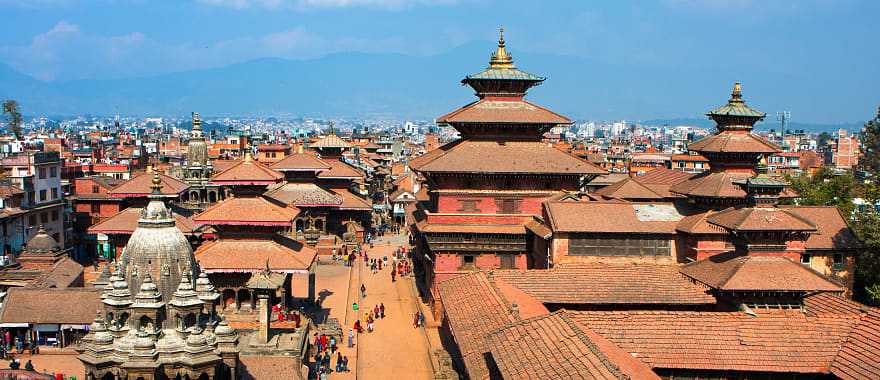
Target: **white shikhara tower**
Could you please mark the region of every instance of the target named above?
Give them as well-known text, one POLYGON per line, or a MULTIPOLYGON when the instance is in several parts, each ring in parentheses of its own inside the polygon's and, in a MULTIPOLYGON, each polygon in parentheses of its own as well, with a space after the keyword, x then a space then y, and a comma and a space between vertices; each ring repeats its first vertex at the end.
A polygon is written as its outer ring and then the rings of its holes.
POLYGON ((191 379, 235 379, 239 353, 237 347, 238 335, 216 312, 219 295, 204 272, 199 271, 190 244, 176 226, 173 215, 163 202, 160 195, 161 184, 157 172, 153 179, 153 194, 148 205, 143 210, 136 229, 132 235, 101 296, 104 308, 98 312, 89 332, 82 340, 79 359, 85 364, 87 379, 102 379, 109 375, 116 379, 171 379, 187 377, 191 379))

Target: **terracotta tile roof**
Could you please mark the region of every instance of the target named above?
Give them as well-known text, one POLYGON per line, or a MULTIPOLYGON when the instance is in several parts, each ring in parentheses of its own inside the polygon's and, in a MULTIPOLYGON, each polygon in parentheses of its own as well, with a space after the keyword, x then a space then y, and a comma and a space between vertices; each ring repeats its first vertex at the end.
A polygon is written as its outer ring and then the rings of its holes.
POLYGON ((717 225, 708 222, 706 219, 718 211, 706 211, 686 216, 680 221, 676 227, 676 231, 692 234, 702 234, 727 235, 728 231, 717 225))
POLYGON ((441 147, 411 161, 410 166, 415 170, 423 172, 465 172, 526 173, 535 174, 539 173, 562 174, 604 174, 605 171, 582 159, 575 157, 553 148, 544 143, 536 141, 509 141, 505 142, 491 141, 460 140, 441 147))
POLYGON ((510 324, 488 336, 488 341, 491 348, 492 357, 504 379, 588 379, 603 380, 642 379, 660 380, 649 367, 599 335, 573 320, 564 312, 558 312, 547 315, 533 318, 510 324))
POLYGON ((19 323, 72 324, 88 325, 93 321, 97 310, 104 310, 100 298, 100 289, 94 288, 8 288, 0 315, 0 322, 7 323, 19 323))
POLYGON ((741 255, 731 252, 717 255, 682 266, 681 273, 697 281, 715 289, 726 291, 792 291, 799 292, 820 291, 843 292, 843 287, 822 275, 801 264, 784 257, 772 256, 759 256, 741 255))
POLYGON ((274 152, 283 151, 289 151, 291 147, 287 144, 260 144, 256 147, 258 151, 276 151, 274 152))
POLYGON ((211 162, 213 169, 213 173, 219 173, 231 167, 236 165, 243 160, 212 160, 211 162))
POLYGON ((331 168, 330 164, 321 159, 314 154, 306 153, 295 153, 287 156, 283 159, 271 165, 271 168, 278 171, 317 171, 328 170, 331 168))
MULTIPOLYGON (((134 207, 124 209, 107 219, 88 228, 88 233, 93 234, 113 234, 130 235, 136 229, 142 208, 135 208, 134 207)), ((194 224, 191 218, 186 217, 177 213, 173 213, 176 222, 176 226, 186 235, 192 234, 194 224)))
POLYGON ((593 186, 607 186, 624 180, 630 177, 625 173, 608 173, 597 176, 588 183, 588 185, 593 186))
POLYGON ((313 143, 309 144, 309 148, 347 148, 351 147, 351 144, 345 141, 338 136, 332 133, 319 139, 313 143))
POLYGON ((664 196, 654 191, 648 187, 642 184, 637 180, 633 178, 627 178, 622 181, 606 186, 592 193, 596 195, 608 198, 613 198, 629 200, 662 200, 664 196))
POLYGON ((534 219, 526 223, 525 228, 540 238, 544 239, 548 239, 552 236, 553 232, 548 226, 541 222, 534 219))
POLYGON ((502 100, 485 98, 464 106, 447 114, 441 116, 436 119, 437 124, 476 123, 510 123, 533 124, 552 124, 571 125, 573 121, 564 116, 560 115, 545 108, 522 99, 502 100))
POLYGON ((847 337, 831 367, 831 372, 842 379, 848 380, 865 379, 880 379, 880 310, 874 309, 863 315, 847 337))
POLYGON ((548 217, 549 224, 554 232, 635 233, 674 234, 677 224, 683 217, 674 204, 670 203, 584 202, 549 201, 544 204, 548 217))
POLYGON ((803 298, 803 309, 806 314, 812 316, 851 316, 860 315, 868 312, 871 308, 867 306, 849 299, 839 294, 823 292, 808 295, 803 298))
POLYGON ((492 272, 494 277, 505 281, 546 304, 611 305, 689 305, 716 304, 715 298, 706 292, 706 288, 695 284, 679 273, 678 265, 639 264, 629 263, 599 263, 585 264, 561 264, 549 270, 496 270, 492 272))
POLYGON ((194 216, 193 221, 198 225, 206 224, 213 225, 248 225, 271 226, 291 226, 299 211, 295 206, 286 206, 280 205, 261 196, 254 197, 238 197, 228 198, 211 206, 204 211, 194 216))
POLYGON ((814 223, 817 227, 817 231, 811 234, 806 243, 807 250, 822 250, 831 249, 838 250, 855 249, 861 247, 862 243, 858 239, 853 231, 848 225, 845 218, 836 206, 798 206, 784 205, 780 207, 814 223))
POLYGON ((773 143, 759 136, 750 133, 730 132, 721 132, 692 143, 687 146, 689 150, 701 153, 777 153, 783 151, 780 147, 773 143))
POLYGON ((284 178, 283 174, 271 169, 264 164, 252 159, 245 159, 228 168, 227 169, 212 176, 211 183, 237 185, 266 185, 281 182, 284 178))
POLYGON ((693 177, 696 174, 681 172, 683 171, 674 170, 666 168, 656 168, 637 177, 639 182, 646 185, 655 184, 673 185, 684 181, 693 177))
POLYGON ((490 347, 486 339, 487 335, 504 326, 519 319, 511 310, 509 301, 505 298, 490 279, 485 272, 476 272, 458 276, 439 282, 437 286, 439 291, 449 328, 453 335, 466 369, 471 379, 482 379, 488 376, 489 372, 485 356, 490 347))
POLYGON ((312 183, 286 183, 281 186, 268 191, 263 195, 286 204, 291 204, 299 207, 338 206, 342 205, 344 200, 340 195, 324 189, 312 183))
POLYGON ((739 185, 734 184, 734 181, 744 180, 753 176, 751 173, 708 172, 704 172, 684 181, 674 185, 670 188, 670 192, 686 195, 703 197, 726 198, 744 198, 746 194, 739 185))
MULTIPOLYGON (((120 184, 109 191, 110 195, 116 197, 145 197, 152 193, 152 185, 153 173, 144 172, 120 184)), ((189 187, 186 183, 175 178, 164 174, 160 174, 161 187, 161 193, 166 196, 172 197, 176 197, 185 192, 189 187)))
POLYGON ((569 311, 572 319, 590 328, 654 368, 673 369, 753 371, 796 373, 827 373, 856 321, 848 318, 824 318, 808 317, 799 312, 759 314, 752 316, 739 312, 647 311, 569 311))
POLYGON ((704 162, 709 162, 709 160, 703 156, 698 154, 676 154, 671 156, 671 161, 683 161, 704 162))
POLYGON ((78 263, 69 257, 64 257, 43 273, 29 285, 36 287, 47 288, 65 288, 74 286, 83 274, 83 266, 78 263))
POLYGON ((222 238, 221 239, 204 243, 195 252, 195 256, 200 265, 206 272, 258 272, 264 270, 267 260, 273 272, 292 272, 308 270, 316 258, 316 250, 290 239, 282 238, 275 240, 264 239, 222 238))
POLYGON ((816 226, 812 222, 796 214, 785 209, 772 207, 745 207, 741 208, 729 208, 713 214, 705 219, 709 222, 729 230, 742 231, 816 231, 816 226))
POLYGON ((242 380, 275 380, 279 378, 279 374, 285 374, 299 373, 300 367, 298 358, 291 356, 250 355, 242 353, 239 357, 239 363, 241 367, 241 376, 242 380))
POLYGON ((354 179, 359 179, 365 177, 364 173, 348 164, 339 160, 333 159, 323 160, 330 166, 329 170, 319 172, 317 177, 327 179, 333 178, 354 179))
POLYGON ((342 198, 342 204, 338 207, 343 210, 353 210, 372 211, 372 201, 363 198, 353 193, 349 189, 332 189, 330 190, 342 198))

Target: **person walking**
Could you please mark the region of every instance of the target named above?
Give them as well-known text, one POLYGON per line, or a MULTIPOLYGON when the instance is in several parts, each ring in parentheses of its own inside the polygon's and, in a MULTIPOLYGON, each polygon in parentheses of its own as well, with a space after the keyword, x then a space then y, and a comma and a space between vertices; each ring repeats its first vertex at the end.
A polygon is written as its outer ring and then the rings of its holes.
POLYGON ((361 297, 364 298, 366 297, 366 289, 365 284, 362 284, 360 289, 361 291, 361 297))
POLYGON ((341 352, 338 352, 337 355, 335 370, 337 372, 343 372, 343 368, 342 366, 343 362, 343 358, 341 352))
POLYGON ((380 303, 379 309, 380 313, 380 318, 384 319, 385 315, 385 308, 384 303, 380 303))
POLYGON ((396 269, 392 269, 391 274, 391 278, 392 282, 395 282, 396 280, 396 269))
POLYGON ((343 371, 345 372, 349 372, 348 363, 348 357, 346 356, 344 356, 342 357, 343 361, 343 371))
POLYGON ((351 328, 348 334, 348 347, 351 348, 352 348, 354 344, 353 339, 354 341, 354 332, 351 328))
POLYGON ((425 317, 423 313, 422 312, 418 312, 419 316, 419 327, 424 327, 425 319, 425 317))
POLYGON ((414 314, 413 323, 414 328, 418 328, 419 318, 419 312, 415 312, 414 314))

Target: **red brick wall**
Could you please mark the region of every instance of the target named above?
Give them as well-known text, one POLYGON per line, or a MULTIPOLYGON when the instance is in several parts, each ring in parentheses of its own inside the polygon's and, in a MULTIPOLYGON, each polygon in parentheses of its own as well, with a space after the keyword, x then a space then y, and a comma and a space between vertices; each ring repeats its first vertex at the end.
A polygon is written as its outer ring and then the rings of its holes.
POLYGON ((501 215, 482 215, 478 214, 464 215, 445 215, 429 214, 427 219, 428 223, 449 224, 509 224, 520 225, 525 223, 531 216, 509 215, 511 216, 501 215))
MULTIPOLYGON (((481 194, 467 195, 444 195, 438 197, 437 213, 461 213, 462 207, 461 200, 477 200, 476 208, 479 210, 472 213, 483 213, 492 214, 500 212, 500 206, 495 203, 496 197, 481 194)), ((522 197, 519 204, 519 213, 525 214, 542 215, 542 202, 548 198, 543 196, 539 197, 522 197)))

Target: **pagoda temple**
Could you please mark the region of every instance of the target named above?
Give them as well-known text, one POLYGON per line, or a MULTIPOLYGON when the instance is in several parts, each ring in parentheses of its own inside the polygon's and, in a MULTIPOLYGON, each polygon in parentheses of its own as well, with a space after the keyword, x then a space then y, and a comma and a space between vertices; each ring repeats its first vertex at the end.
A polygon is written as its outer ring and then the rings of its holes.
POLYGON ((686 196, 694 203, 706 208, 719 209, 742 203, 746 197, 746 191, 733 182, 747 179, 756 175, 755 166, 763 156, 781 152, 781 148, 761 137, 751 133, 755 123, 765 118, 765 113, 750 108, 742 98, 741 84, 736 82, 730 98, 726 104, 705 114, 717 123, 717 133, 689 145, 689 150, 700 154, 710 160, 710 170, 673 186, 670 191, 686 196))
POLYGON ((492 55, 488 67, 482 71, 465 77, 461 82, 473 88, 478 100, 436 119, 437 125, 454 127, 462 137, 411 161, 409 167, 426 178, 431 202, 425 207, 412 212, 420 248, 426 255, 418 255, 425 285, 430 288, 437 282, 463 272, 495 268, 531 268, 526 226, 541 213, 542 201, 563 191, 579 191, 583 184, 605 171, 586 161, 553 148, 541 141, 543 134, 554 127, 572 125, 572 120, 524 99, 529 89, 544 82, 545 78, 518 69, 506 48, 502 30, 496 50, 492 55))

